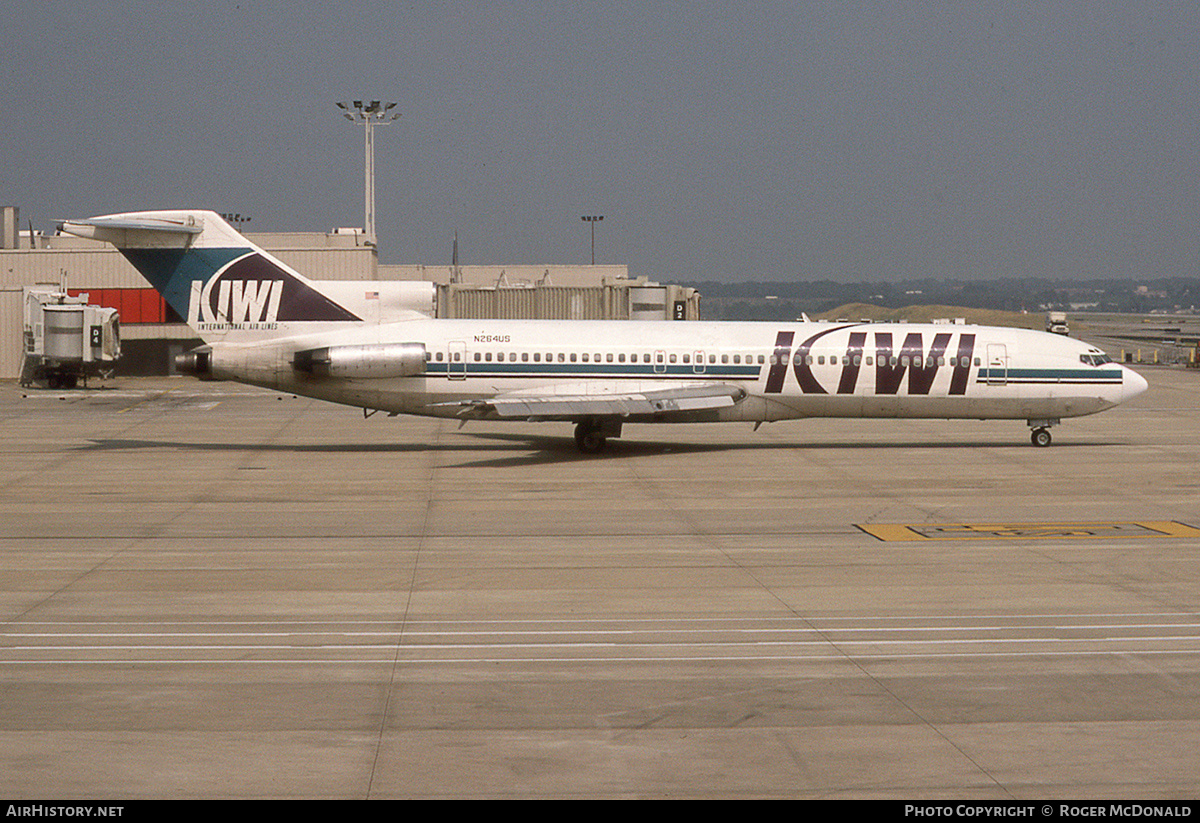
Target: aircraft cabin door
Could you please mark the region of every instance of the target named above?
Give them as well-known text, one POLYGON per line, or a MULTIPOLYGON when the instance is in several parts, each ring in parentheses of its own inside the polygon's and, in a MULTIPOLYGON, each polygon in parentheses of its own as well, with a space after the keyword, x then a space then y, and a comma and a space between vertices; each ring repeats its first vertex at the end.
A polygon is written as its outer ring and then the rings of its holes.
POLYGON ((447 375, 450 380, 465 380, 466 376, 467 350, 465 341, 450 341, 448 345, 448 352, 447 375))
POLYGON ((1007 385, 1008 360, 1005 344, 996 344, 988 343, 987 348, 987 385, 1002 386, 1007 385))

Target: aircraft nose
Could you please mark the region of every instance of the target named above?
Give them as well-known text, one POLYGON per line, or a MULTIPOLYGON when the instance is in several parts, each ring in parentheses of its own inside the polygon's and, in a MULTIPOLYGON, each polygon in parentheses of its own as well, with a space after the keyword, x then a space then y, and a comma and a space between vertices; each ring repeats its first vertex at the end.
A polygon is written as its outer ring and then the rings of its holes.
POLYGON ((1148 383, 1142 376, 1131 369, 1122 366, 1123 375, 1122 392, 1122 401, 1127 401, 1141 394, 1146 391, 1148 387, 1148 383))

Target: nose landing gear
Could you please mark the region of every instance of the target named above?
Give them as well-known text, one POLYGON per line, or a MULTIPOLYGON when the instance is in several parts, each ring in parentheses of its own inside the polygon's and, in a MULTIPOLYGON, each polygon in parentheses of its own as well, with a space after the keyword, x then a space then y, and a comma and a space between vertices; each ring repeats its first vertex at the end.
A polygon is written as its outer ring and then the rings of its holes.
POLYGON ((1031 443, 1036 447, 1047 447, 1051 445, 1052 439, 1049 429, 1060 422, 1058 419, 1031 419, 1026 422, 1031 428, 1031 443))

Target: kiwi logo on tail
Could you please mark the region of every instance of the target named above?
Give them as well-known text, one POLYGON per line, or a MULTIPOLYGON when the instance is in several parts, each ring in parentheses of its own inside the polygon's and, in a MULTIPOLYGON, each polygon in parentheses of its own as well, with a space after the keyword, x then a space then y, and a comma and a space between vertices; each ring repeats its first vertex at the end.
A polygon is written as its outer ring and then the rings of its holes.
POLYGON ((348 311, 258 252, 252 252, 231 262, 206 282, 193 279, 189 298, 188 321, 195 329, 205 328, 307 321, 361 321, 359 317, 348 311))

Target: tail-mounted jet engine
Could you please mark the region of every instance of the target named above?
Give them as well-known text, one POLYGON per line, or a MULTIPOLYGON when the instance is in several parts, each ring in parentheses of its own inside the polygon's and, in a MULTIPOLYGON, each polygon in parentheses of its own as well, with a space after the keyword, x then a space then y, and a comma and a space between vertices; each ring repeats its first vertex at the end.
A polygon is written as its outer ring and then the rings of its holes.
POLYGON ((295 352, 292 365, 295 371, 309 374, 315 377, 330 377, 368 379, 377 379, 416 376, 424 373, 426 368, 426 347, 420 343, 397 343, 389 344, 355 345, 326 347, 295 352))
POLYGON ((202 380, 212 380, 212 351, 210 346, 202 346, 175 356, 174 361, 175 369, 180 373, 194 376, 202 380))

